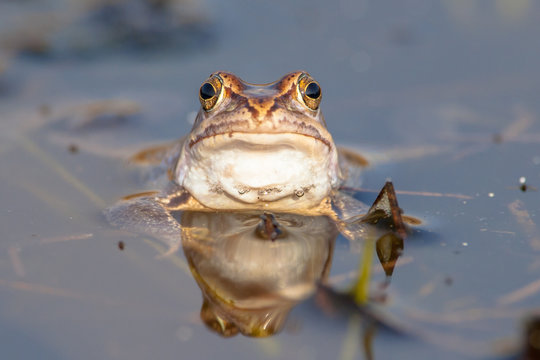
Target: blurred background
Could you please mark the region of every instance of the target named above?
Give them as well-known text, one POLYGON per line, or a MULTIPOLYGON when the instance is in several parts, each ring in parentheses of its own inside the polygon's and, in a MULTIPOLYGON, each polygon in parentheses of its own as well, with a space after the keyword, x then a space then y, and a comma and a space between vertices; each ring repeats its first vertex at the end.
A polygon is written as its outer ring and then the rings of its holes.
MULTIPOLYGON (((458 129, 478 126, 479 122, 494 133, 515 105, 534 100, 538 54, 537 31, 538 7, 534 2, 525 0, 507 1, 457 0, 437 1, 430 4, 413 0, 380 3, 364 0, 341 0, 335 3, 322 2, 220 2, 188 0, 167 0, 12 1, 6 0, 1 3, 1 35, 3 80, 3 92, 36 102, 52 101, 54 96, 86 99, 130 96, 140 102, 153 96, 167 104, 176 121, 197 108, 196 90, 208 74, 219 69, 231 71, 252 83, 270 82, 295 69, 304 69, 318 79, 324 90, 324 110, 331 130, 339 138, 347 141, 379 144, 383 141, 436 141, 433 136, 448 136, 458 129), (377 131, 380 124, 385 131, 377 131)), ((165 114, 154 115, 153 101, 143 105, 150 118, 163 120, 165 114)), ((185 130, 180 123, 178 133, 185 130)))
MULTIPOLYGON (((79 359, 199 358, 338 359, 515 358, 522 348, 525 323, 538 314, 540 236, 536 224, 540 179, 540 71, 540 4, 531 0, 391 0, 283 1, 233 0, 0 0, 0 198, 3 205, 0 220, 0 342, 5 358, 79 359), (261 340, 239 336, 226 340, 207 330, 199 321, 200 295, 180 252, 176 263, 155 257, 161 252, 141 238, 111 232, 100 212, 123 195, 144 190, 145 178, 124 164, 128 156, 147 145, 175 139, 188 132, 198 107, 198 86, 215 70, 231 71, 250 83, 267 83, 297 69, 307 70, 322 86, 325 119, 336 142, 360 149, 373 163, 361 178, 364 189, 379 189, 389 177, 397 189, 433 195, 398 195, 402 209, 424 221, 415 237, 404 245, 402 266, 393 273, 388 311, 398 320, 413 323, 422 335, 434 329, 448 337, 420 339, 383 332, 367 336, 351 314, 340 318, 326 318, 311 299, 295 308, 283 334, 261 340), (127 251, 117 249, 121 241, 127 251)), ((337 240, 331 273, 338 288, 347 288, 361 252, 340 236, 337 240)), ((380 270, 374 274, 373 283, 387 281, 380 270)), ((372 202, 374 193, 361 199, 372 202)))

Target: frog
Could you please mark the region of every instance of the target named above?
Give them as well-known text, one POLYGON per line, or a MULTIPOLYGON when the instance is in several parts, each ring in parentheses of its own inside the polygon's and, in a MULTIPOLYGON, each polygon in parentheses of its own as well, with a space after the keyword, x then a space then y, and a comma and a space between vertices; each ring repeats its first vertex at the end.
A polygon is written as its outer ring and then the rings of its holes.
POLYGON ((217 209, 240 210, 250 209, 276 211, 285 211, 315 208, 334 189, 338 187, 342 175, 339 167, 337 149, 325 125, 320 105, 322 95, 319 84, 305 72, 291 73, 274 83, 262 86, 249 84, 230 73, 218 72, 210 76, 202 85, 199 92, 201 107, 191 132, 184 142, 174 173, 174 179, 206 207, 217 209))
MULTIPOLYGON (((153 234, 172 244, 177 244, 182 228, 172 214, 177 211, 224 211, 266 213, 292 213, 307 216, 325 216, 332 220, 348 239, 357 239, 364 229, 358 225, 369 211, 369 207, 343 189, 350 176, 363 170, 369 163, 362 155, 349 149, 336 146, 321 110, 322 90, 320 84, 306 71, 290 72, 274 82, 263 84, 248 83, 230 72, 219 71, 211 74, 200 86, 198 95, 201 106, 189 134, 170 145, 142 150, 132 158, 139 163, 160 163, 166 180, 163 189, 128 196, 105 211, 106 218, 112 225, 129 230, 153 234)), ((386 206, 382 212, 387 217, 400 217, 401 212, 386 206)), ((385 194, 394 199, 393 187, 385 187, 385 194)), ((372 209, 379 214, 382 207, 378 206, 372 209)), ((270 230, 269 239, 275 240, 270 230)), ((373 220, 373 211, 368 219, 373 220)))
MULTIPOLYGON (((314 294, 321 284, 327 283, 336 238, 340 233, 351 242, 359 243, 368 237, 375 238, 389 230, 402 240, 408 235, 392 183, 387 181, 371 208, 357 198, 346 185, 350 183, 350 177, 364 170, 370 164, 362 155, 349 149, 336 146, 321 111, 322 90, 318 82, 306 71, 291 72, 275 82, 264 84, 247 83, 232 73, 220 71, 212 74, 201 84, 198 95, 201 106, 189 134, 175 142, 143 150, 133 156, 132 161, 152 167, 161 173, 161 189, 128 195, 104 212, 109 223, 118 228, 155 237, 170 247, 160 256, 169 256, 182 249, 190 270, 202 293, 201 321, 219 336, 230 337, 240 333, 246 336, 265 337, 281 332, 290 309, 314 294), (382 227, 382 232, 373 229, 382 227)), ((379 257, 384 269, 391 275, 397 255, 389 254, 385 246, 379 257)))

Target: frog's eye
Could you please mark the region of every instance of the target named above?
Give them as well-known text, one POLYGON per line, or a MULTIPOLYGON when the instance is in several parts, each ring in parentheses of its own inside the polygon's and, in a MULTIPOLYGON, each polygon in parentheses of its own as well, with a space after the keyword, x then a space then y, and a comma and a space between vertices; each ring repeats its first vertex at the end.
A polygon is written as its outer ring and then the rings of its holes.
POLYGON ((298 85, 298 88, 303 101, 307 107, 313 110, 317 110, 320 104, 322 96, 321 89, 318 83, 307 75, 305 75, 300 78, 298 85))
POLYGON ((215 96, 217 94, 213 85, 207 82, 206 82, 201 86, 200 91, 200 97, 204 100, 208 100, 215 96))
POLYGON ((310 82, 306 88, 305 92, 305 96, 309 97, 310 99, 314 100, 318 99, 321 95, 321 90, 319 85, 315 82, 310 82))
POLYGON ((199 92, 199 98, 202 107, 205 111, 209 111, 213 109, 217 103, 220 97, 221 88, 221 84, 220 80, 216 77, 212 77, 204 82, 201 86, 199 92))

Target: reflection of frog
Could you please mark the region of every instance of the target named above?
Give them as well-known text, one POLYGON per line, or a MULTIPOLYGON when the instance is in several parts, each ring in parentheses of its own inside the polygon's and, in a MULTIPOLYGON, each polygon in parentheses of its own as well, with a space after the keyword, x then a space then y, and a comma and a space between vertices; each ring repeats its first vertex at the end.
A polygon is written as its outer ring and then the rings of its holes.
POLYGON ((130 196, 106 211, 106 216, 112 224, 125 229, 154 235, 168 243, 173 251, 178 248, 181 239, 193 274, 202 290, 204 298, 201 316, 208 325, 227 336, 239 332, 255 336, 269 335, 279 330, 289 309, 312 292, 316 282, 324 279, 329 269, 332 247, 338 230, 349 239, 356 240, 364 236, 367 223, 378 224, 380 219, 389 219, 402 238, 406 235, 392 185, 387 183, 366 217, 367 206, 341 191, 340 187, 351 169, 364 167, 366 163, 362 157, 349 151, 337 149, 327 129, 320 110, 321 90, 317 82, 304 72, 290 73, 277 82, 265 85, 247 84, 231 73, 217 72, 201 85, 199 95, 202 106, 190 134, 172 146, 146 150, 136 155, 135 160, 154 162, 158 160, 167 166, 168 184, 162 192, 148 192, 130 196), (180 224, 171 213, 184 210, 180 224))
POLYGON ((270 242, 257 229, 262 220, 257 213, 235 213, 183 212, 180 221, 182 228, 182 245, 193 275, 203 294, 203 305, 201 311, 201 318, 210 328, 227 337, 239 333, 252 336, 268 336, 280 330, 290 309, 297 303, 314 293, 316 283, 325 280, 330 269, 334 241, 337 235, 337 230, 327 217, 307 217, 291 214, 277 214, 276 219, 280 226, 280 235, 278 241, 270 242))

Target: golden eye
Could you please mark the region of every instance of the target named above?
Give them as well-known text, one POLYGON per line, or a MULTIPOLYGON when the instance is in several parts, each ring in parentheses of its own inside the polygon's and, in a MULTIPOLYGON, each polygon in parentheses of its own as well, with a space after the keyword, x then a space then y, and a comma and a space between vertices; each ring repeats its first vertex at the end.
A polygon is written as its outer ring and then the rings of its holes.
POLYGON ((302 97, 303 101, 307 107, 313 110, 317 110, 320 104, 322 96, 321 89, 318 83, 306 74, 301 77, 298 84, 299 91, 302 97))
POLYGON ((217 76, 213 76, 203 83, 200 88, 199 93, 199 98, 202 107, 205 111, 209 111, 213 109, 216 105, 219 99, 220 99, 220 95, 222 87, 221 82, 217 76))

